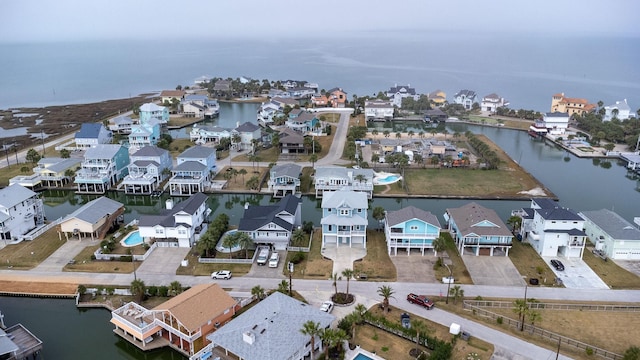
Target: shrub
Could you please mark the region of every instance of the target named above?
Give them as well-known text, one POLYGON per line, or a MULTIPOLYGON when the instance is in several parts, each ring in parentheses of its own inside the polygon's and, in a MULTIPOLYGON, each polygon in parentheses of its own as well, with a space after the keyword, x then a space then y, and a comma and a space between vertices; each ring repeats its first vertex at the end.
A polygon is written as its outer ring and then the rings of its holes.
POLYGON ((478 296, 475 297, 475 300, 477 301, 481 301, 484 299, 482 297, 478 295, 478 296))
POLYGON ((78 286, 77 291, 80 295, 84 295, 86 292, 86 286, 85 286, 81 284, 79 285, 78 286))
POLYGON ((496 322, 499 324, 503 324, 503 317, 499 316, 501 317, 497 317, 496 320, 496 322))
POLYGON ((292 263, 297 264, 305 260, 306 256, 304 252, 298 251, 300 252, 297 252, 292 256, 291 261, 292 263))
POLYGON ((384 346, 380 349, 384 352, 387 352, 389 349, 389 347, 385 346, 384 346))
POLYGON ((537 266, 536 269, 537 274, 542 275, 544 272, 544 268, 541 266, 537 266))
POLYGON ((590 356, 592 356, 594 352, 594 351, 591 347, 587 347, 585 350, 586 354, 590 356))
POLYGON ((169 290, 167 286, 160 286, 158 289, 158 296, 165 297, 169 296, 168 295, 168 290, 169 290))
POLYGON ((150 296, 157 296, 158 290, 157 286, 151 286, 147 287, 147 292, 149 295, 150 296))
POLYGON ((91 260, 94 261, 96 260, 96 257, 93 253, 90 257, 91 260))
POLYGON ((106 287, 106 293, 109 295, 113 295, 115 291, 115 288, 111 286, 107 286, 109 287, 106 287))

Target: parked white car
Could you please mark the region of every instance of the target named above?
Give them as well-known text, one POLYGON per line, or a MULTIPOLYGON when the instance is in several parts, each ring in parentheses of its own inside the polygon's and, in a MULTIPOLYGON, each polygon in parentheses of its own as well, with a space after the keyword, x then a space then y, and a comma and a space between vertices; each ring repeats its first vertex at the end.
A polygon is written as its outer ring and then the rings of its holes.
POLYGON ((232 275, 231 271, 226 270, 222 270, 220 271, 214 272, 211 274, 211 278, 214 279, 220 279, 229 280, 232 276, 232 275))
POLYGON ((326 301, 324 302, 323 302, 319 310, 329 313, 333 310, 334 304, 332 301, 326 301))

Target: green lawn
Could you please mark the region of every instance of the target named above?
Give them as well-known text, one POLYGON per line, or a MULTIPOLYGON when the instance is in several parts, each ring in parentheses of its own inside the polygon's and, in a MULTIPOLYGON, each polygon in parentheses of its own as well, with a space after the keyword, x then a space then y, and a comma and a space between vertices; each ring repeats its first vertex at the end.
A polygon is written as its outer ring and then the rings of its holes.
POLYGON ((640 289, 640 277, 622 268, 609 258, 607 262, 591 253, 592 247, 586 247, 583 256, 583 261, 588 264, 591 269, 608 285, 613 289, 640 289))
POLYGON ((554 282, 555 276, 553 272, 530 244, 519 241, 514 238, 512 242, 512 247, 509 251, 509 257, 520 274, 528 279, 533 278, 539 278, 539 284, 543 286, 554 286, 554 282))

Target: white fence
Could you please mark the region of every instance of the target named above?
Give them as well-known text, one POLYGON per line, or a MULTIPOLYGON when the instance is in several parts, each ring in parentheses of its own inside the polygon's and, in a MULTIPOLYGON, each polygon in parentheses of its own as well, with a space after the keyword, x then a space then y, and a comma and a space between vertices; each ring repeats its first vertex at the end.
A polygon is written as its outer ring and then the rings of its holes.
POLYGON ((52 222, 34 230, 26 234, 21 238, 24 240, 28 240, 30 241, 36 238, 48 230, 59 224, 62 220, 62 217, 52 222))
POLYGON ((133 257, 133 261, 142 261, 146 260, 157 246, 157 241, 150 246, 150 248, 142 255, 138 255, 116 254, 106 254, 102 253, 102 249, 98 248, 94 253, 96 260, 119 260, 123 257, 133 257))

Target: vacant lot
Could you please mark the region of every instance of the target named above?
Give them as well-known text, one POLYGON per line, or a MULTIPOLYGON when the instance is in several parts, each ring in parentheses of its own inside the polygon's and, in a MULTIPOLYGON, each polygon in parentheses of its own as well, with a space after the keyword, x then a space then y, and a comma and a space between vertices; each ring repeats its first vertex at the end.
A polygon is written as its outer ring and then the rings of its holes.
MULTIPOLYGON (((439 252, 438 256, 443 258, 444 263, 450 262, 453 265, 450 265, 451 272, 456 284, 473 284, 471 277, 457 249, 454 241, 450 234, 444 232, 440 235, 445 239, 446 249, 446 254, 448 258, 439 252)), ((445 266, 435 267, 435 276, 436 280, 450 276, 449 269, 445 266)))
POLYGON ((512 243, 512 247, 509 253, 509 257, 521 276, 523 276, 527 279, 535 278, 539 279, 539 284, 543 286, 563 286, 559 285, 555 285, 555 275, 545 262, 533 248, 530 244, 521 242, 514 239, 512 243))
POLYGON ((66 242, 65 237, 60 238, 55 227, 31 241, 23 241, 17 244, 8 245, 0 251, 0 263, 2 267, 16 269, 25 270, 32 269, 56 251, 61 246, 66 242))
MULTIPOLYGON (((322 237, 320 229, 315 229, 313 235, 310 252, 305 254, 305 260, 302 261, 295 266, 295 271, 293 275, 294 278, 307 279, 328 279, 331 275, 333 267, 333 261, 325 258, 321 254, 322 237)), ((287 254, 286 263, 288 263, 295 254, 295 252, 288 252, 287 254)))
MULTIPOLYGON (((86 246, 74 259, 75 263, 65 265, 62 271, 79 272, 110 273, 132 273, 135 265, 136 270, 141 264, 140 262, 120 261, 92 260, 92 256, 99 247, 100 245, 86 246)), ((135 246, 136 249, 133 254, 140 254, 145 252, 142 246, 135 246)), ((119 254, 124 252, 115 252, 119 254)))
POLYGON ((583 261, 609 286, 613 289, 620 289, 624 288, 629 289, 640 289, 640 277, 619 266, 612 260, 605 261, 599 257, 597 257, 591 252, 592 246, 585 249, 583 256, 583 261))
POLYGON ((367 255, 361 260, 354 262, 354 269, 357 274, 366 274, 368 279, 368 280, 379 281, 396 281, 397 277, 396 269, 388 254, 384 232, 380 232, 369 230, 367 232, 367 255))
POLYGON ((233 172, 231 167, 225 167, 221 169, 213 179, 217 181, 227 181, 225 189, 235 191, 248 191, 246 184, 252 177, 257 176, 261 180, 266 174, 269 168, 261 167, 254 167, 250 166, 246 167, 240 166, 232 166, 237 171, 233 172), (231 177, 227 180, 226 176, 231 177), (243 169, 245 173, 242 175, 243 169))
MULTIPOLYGON (((195 250, 190 251, 185 259, 188 261, 188 266, 179 266, 176 271, 176 275, 210 276, 212 272, 223 270, 230 270, 233 276, 242 276, 247 274, 251 269, 251 264, 230 264, 226 263, 214 264, 209 264, 199 263, 197 251, 195 250)), ((222 258, 226 258, 226 254, 221 254, 222 258)))

